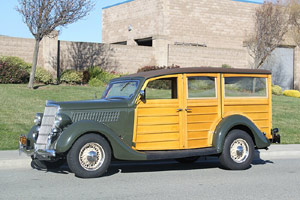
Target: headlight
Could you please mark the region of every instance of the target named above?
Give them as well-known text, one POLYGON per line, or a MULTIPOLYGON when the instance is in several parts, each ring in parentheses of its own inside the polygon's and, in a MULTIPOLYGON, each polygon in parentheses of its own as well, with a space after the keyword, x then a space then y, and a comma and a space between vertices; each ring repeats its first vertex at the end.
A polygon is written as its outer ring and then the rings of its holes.
POLYGON ((40 126, 41 124, 43 114, 41 113, 37 113, 34 120, 34 124, 37 126, 40 126))
POLYGON ((70 117, 64 114, 57 114, 57 115, 54 122, 54 127, 57 128, 62 128, 72 123, 71 119, 69 118, 70 117))
POLYGON ((60 128, 61 125, 63 120, 61 115, 59 114, 58 114, 55 119, 54 124, 54 125, 56 128, 60 128))

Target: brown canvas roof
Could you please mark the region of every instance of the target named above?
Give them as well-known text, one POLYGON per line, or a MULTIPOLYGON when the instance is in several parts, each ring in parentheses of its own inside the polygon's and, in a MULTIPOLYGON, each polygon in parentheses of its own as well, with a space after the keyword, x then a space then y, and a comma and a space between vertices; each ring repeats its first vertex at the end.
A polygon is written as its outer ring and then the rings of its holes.
POLYGON ((144 72, 137 73, 126 76, 123 77, 143 77, 147 79, 148 78, 160 76, 165 75, 173 74, 190 73, 224 73, 243 74, 271 74, 271 71, 267 70, 253 69, 231 68, 226 68, 208 67, 194 67, 190 68, 176 68, 170 69, 156 70, 144 72))

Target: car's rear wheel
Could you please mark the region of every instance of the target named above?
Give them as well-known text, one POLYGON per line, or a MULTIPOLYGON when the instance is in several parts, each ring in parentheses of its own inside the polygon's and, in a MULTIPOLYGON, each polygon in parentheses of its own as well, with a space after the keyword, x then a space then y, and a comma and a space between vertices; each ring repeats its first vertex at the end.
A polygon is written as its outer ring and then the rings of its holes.
POLYGON ((249 168, 253 160, 254 154, 254 144, 252 139, 246 131, 240 130, 235 129, 235 130, 230 131, 225 139, 224 145, 223 147, 223 151, 219 158, 220 162, 225 169, 238 170, 243 170, 249 168))
POLYGON ((74 143, 72 147, 68 153, 67 158, 68 165, 72 172, 74 172, 76 176, 84 178, 91 178, 98 177, 104 174, 109 166, 111 161, 111 149, 107 141, 101 136, 97 134, 88 134, 81 137, 74 143))

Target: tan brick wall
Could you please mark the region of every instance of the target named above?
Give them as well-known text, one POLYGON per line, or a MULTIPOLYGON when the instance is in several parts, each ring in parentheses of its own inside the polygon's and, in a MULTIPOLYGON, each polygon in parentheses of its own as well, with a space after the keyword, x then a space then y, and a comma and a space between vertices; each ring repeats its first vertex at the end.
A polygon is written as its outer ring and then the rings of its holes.
POLYGON ((149 37, 162 34, 164 27, 163 4, 161 3, 165 0, 138 0, 131 2, 112 7, 107 9, 103 9, 102 36, 102 43, 111 43, 130 40, 149 37), (130 24, 133 30, 127 31, 130 24))
MULTIPOLYGON (((204 51, 211 52, 217 58, 205 62, 215 66, 220 64, 218 57, 228 57, 227 52, 222 49, 231 49, 233 52, 238 51, 246 51, 242 44, 253 28, 253 17, 255 9, 259 4, 240 2, 229 0, 136 0, 131 2, 112 7, 103 10, 103 43, 110 43, 124 41, 133 41, 135 39, 153 36, 154 60, 156 65, 166 65, 170 64, 168 54, 169 45, 173 45, 177 42, 182 43, 192 43, 205 44, 209 48, 213 48, 217 52, 226 53, 223 55, 214 53, 209 50, 196 50, 197 52, 190 52, 190 66, 199 61, 195 58, 199 57, 198 51, 204 51), (132 25, 133 30, 129 33, 127 25, 132 25)), ((235 61, 234 64, 239 63, 245 63, 249 64, 251 60, 248 55, 244 57, 239 56, 240 62, 235 61)), ((185 60, 177 60, 178 63, 185 63, 185 60)), ((135 43, 129 42, 128 46, 135 43)), ((184 58, 184 56, 180 56, 177 58, 184 58)))
POLYGON ((255 9, 259 4, 240 2, 229 0, 188 0, 190 1, 182 0, 166 0, 165 3, 167 8, 166 17, 167 18, 165 26, 167 30, 166 31, 170 38, 170 42, 205 43, 208 47, 229 48, 236 48, 241 49, 246 35, 250 33, 253 28, 253 17, 255 9))
MULTIPOLYGON (((167 65, 176 64, 184 67, 191 66, 220 66, 223 64, 228 64, 234 67, 250 67, 254 64, 252 59, 243 45, 243 43, 252 32, 254 24, 253 18, 255 11, 259 4, 248 3, 228 0, 135 0, 134 1, 109 8, 103 10, 103 42, 117 42, 153 36, 154 59, 153 60, 156 65, 167 65), (175 46, 175 42, 184 43, 191 43, 206 44, 206 48, 187 46, 175 46), (133 31, 129 33, 127 29, 130 24, 133 26, 133 31)), ((294 77, 296 88, 300 88, 300 52, 298 47, 295 51, 294 77)), ((283 44, 293 46, 294 43, 288 34, 283 44)))
MULTIPOLYGON (((74 69, 81 70, 94 65, 100 66, 110 71, 116 71, 124 73, 135 73, 138 68, 148 65, 155 65, 154 52, 154 48, 150 47, 116 45, 114 45, 95 43, 71 42, 69 41, 60 41, 60 63, 61 69, 74 69)), ((35 43, 35 39, 19 38, 4 36, 0 36, 0 56, 16 56, 22 58, 27 62, 32 63, 33 52, 35 43)), ((56 73, 57 59, 57 38, 45 38, 40 44, 38 65, 45 68, 53 73, 56 73)))
POLYGON ((61 41, 60 65, 62 69, 74 69, 81 70, 91 66, 100 66, 110 71, 116 71, 124 73, 132 73, 136 72, 138 68, 148 65, 154 65, 153 48, 149 47, 134 46, 114 45, 103 44, 95 43, 85 43, 75 42, 61 41))
POLYGON ((140 0, 136 0, 131 2, 123 4, 103 10, 103 37, 102 39, 104 43, 110 43, 153 36, 158 35, 168 36, 169 44, 174 44, 174 42, 199 43, 203 43, 210 47, 227 48, 241 48, 246 35, 250 33, 253 27, 253 17, 254 11, 258 4, 240 2, 229 0, 140 0), (133 29, 130 33, 128 29, 128 25, 132 25, 133 29))
POLYGON ((135 73, 141 67, 152 65, 155 65, 154 53, 154 49, 151 47, 134 46, 134 47, 130 46, 118 45, 113 45, 111 46, 114 52, 111 58, 114 62, 117 67, 117 70, 124 73, 135 73))
POLYGON ((300 90, 300 51, 299 47, 296 47, 294 51, 294 57, 295 55, 294 60, 294 85, 295 89, 300 90))
POLYGON ((224 64, 230 65, 235 68, 248 68, 248 62, 246 58, 248 52, 244 49, 229 49, 202 47, 192 47, 182 46, 170 45, 169 50, 169 65, 178 65, 182 67, 199 67, 203 66, 220 67, 224 64))
MULTIPOLYGON (((0 36, 0 56, 15 56, 19 57, 23 59, 27 62, 32 63, 33 57, 33 53, 35 45, 35 40, 33 39, 24 38, 20 38, 5 36, 0 36)), ((44 44, 40 43, 39 53, 38 64, 39 66, 43 66, 43 45, 44 44)))

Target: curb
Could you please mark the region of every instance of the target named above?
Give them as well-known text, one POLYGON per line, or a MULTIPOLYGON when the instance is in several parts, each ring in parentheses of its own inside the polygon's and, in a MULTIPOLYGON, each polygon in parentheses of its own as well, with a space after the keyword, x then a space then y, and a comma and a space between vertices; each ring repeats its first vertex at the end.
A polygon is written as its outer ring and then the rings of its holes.
POLYGON ((25 168, 30 167, 31 159, 31 158, 24 154, 19 154, 19 151, 17 150, 14 150, 10 151, 0 151, 0 169, 12 169, 25 168))
MULTIPOLYGON (((290 145, 272 145, 269 150, 259 150, 255 151, 254 161, 255 160, 260 160, 281 159, 300 159, 300 144, 292 144, 290 145)), ((20 155, 19 154, 18 150, 13 150, 11 151, 0 151, 0 170, 11 169, 31 168, 31 158, 24 154, 24 153, 20 155)))

